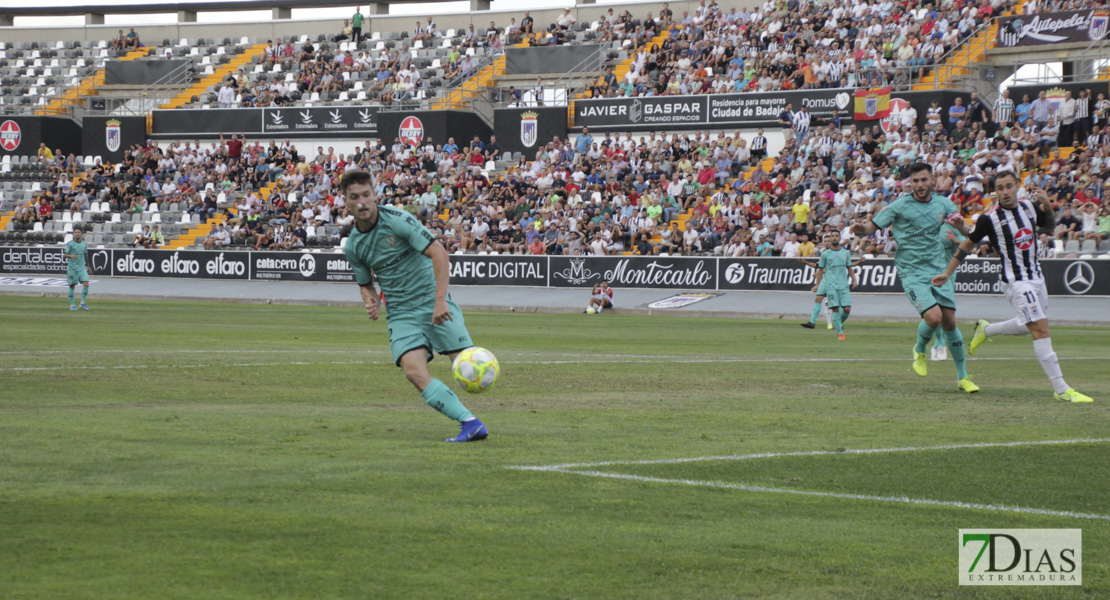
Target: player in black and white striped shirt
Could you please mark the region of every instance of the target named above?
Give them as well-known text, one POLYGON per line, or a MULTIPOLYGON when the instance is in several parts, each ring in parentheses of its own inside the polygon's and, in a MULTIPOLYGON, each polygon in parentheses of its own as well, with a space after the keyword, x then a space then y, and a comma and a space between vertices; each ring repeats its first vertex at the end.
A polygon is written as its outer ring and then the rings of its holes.
POLYGON ((1034 195, 1040 205, 1017 198, 1020 184, 1014 172, 1002 171, 996 178, 995 184, 999 205, 996 209, 980 215, 968 238, 961 243, 945 272, 931 280, 934 286, 944 285, 973 247, 986 238, 1002 260, 1002 276, 1005 295, 1017 313, 1017 317, 1007 321, 991 324, 984 320, 978 320, 968 353, 973 355, 978 347, 994 335, 1023 335, 1031 333, 1037 358, 1053 385, 1056 399, 1071 402, 1092 402, 1091 398, 1078 392, 1064 381, 1051 341, 1047 317, 1047 293, 1037 254, 1036 228, 1055 223, 1053 206, 1044 188, 1035 188, 1034 195))

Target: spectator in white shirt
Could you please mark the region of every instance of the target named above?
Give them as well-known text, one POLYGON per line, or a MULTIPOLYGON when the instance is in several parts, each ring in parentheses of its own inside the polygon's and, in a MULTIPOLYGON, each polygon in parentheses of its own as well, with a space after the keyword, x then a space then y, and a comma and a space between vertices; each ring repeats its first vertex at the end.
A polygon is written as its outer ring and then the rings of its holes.
POLYGON ((231 108, 235 100, 236 96, 235 90, 227 83, 225 82, 220 89, 217 95, 217 99, 221 108, 231 108))

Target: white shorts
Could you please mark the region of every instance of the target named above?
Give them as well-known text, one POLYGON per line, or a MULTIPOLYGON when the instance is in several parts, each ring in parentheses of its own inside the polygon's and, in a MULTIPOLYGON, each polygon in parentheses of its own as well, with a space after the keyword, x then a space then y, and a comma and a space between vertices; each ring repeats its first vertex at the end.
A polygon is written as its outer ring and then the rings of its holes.
POLYGON ((1003 284, 1004 292, 1021 321, 1026 324, 1048 318, 1047 311, 1048 306, 1046 286, 1043 280, 1029 280, 1003 284))
POLYGON ((590 298, 594 300, 598 300, 604 307, 612 307, 612 302, 610 298, 607 294, 595 294, 590 298))

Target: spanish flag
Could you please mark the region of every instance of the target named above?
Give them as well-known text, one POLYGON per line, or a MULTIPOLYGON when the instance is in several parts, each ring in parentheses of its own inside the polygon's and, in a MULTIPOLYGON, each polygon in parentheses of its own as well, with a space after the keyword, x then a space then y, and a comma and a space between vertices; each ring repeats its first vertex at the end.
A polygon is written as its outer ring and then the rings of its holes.
POLYGON ((855 91, 855 120, 878 120, 888 117, 891 111, 890 102, 891 87, 855 91))

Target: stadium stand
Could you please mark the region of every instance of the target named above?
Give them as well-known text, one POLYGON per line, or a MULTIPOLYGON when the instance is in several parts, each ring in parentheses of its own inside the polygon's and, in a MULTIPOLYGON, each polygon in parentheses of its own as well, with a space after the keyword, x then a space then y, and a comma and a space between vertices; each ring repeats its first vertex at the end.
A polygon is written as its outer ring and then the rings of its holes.
MULTIPOLYGON (((1009 168, 1050 191, 1059 208, 1059 226, 1044 232, 1044 255, 1110 254, 1110 138, 1106 138, 1110 100, 1090 99, 1091 138, 1059 141, 1054 125, 1037 127, 1029 116, 1012 125, 987 121, 885 132, 878 127, 816 125, 800 140, 789 138, 778 156, 752 159, 752 133, 639 134, 594 132, 551 139, 532 156, 504 155, 487 139, 459 147, 367 144, 349 155, 274 142, 228 140, 204 145, 151 142, 131 148, 123 162, 108 166, 97 156, 4 156, 0 165, 0 244, 61 244, 75 225, 86 225, 91 245, 148 244, 143 227, 160 227, 166 249, 200 247, 228 233, 218 247, 339 250, 352 220, 343 208, 337 181, 347 168, 374 171, 381 201, 414 213, 427 223, 451 252, 608 254, 619 253, 719 254, 728 256, 807 255, 818 251, 823 234, 869 217, 902 192, 907 164, 924 159, 937 168, 937 190, 950 194, 970 222, 990 207, 993 174, 1009 168)), ((935 58, 974 62, 967 49, 990 30, 989 16, 1021 5, 985 2, 957 4, 941 12, 889 2, 856 5, 789 3, 727 12, 702 1, 692 14, 649 13, 641 22, 627 11, 591 23, 555 22, 528 36, 513 23, 495 30, 370 32, 363 42, 315 37, 162 40, 161 45, 123 53, 107 41, 73 44, 4 44, 0 49, 2 107, 45 108, 67 96, 58 89, 100 84, 104 59, 188 58, 196 77, 165 105, 169 108, 423 102, 431 108, 464 107, 468 95, 491 84, 504 67, 503 48, 514 45, 604 43, 606 71, 579 96, 702 93, 881 84, 936 85, 935 58)), ((886 231, 867 238, 845 236, 856 253, 878 255, 895 249, 886 231)), ((1064 5, 1041 2, 1040 11, 1064 5)))

